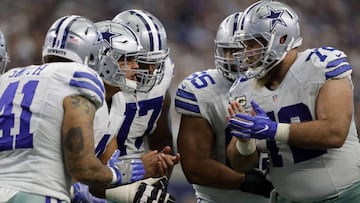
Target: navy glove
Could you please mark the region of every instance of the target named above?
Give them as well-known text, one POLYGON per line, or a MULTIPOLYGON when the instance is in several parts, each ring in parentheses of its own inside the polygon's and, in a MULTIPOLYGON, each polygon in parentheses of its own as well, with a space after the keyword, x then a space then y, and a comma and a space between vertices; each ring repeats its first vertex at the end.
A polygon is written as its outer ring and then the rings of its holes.
POLYGON ((253 109, 256 114, 257 115, 253 116, 247 114, 239 113, 235 114, 235 118, 231 118, 228 123, 228 125, 232 130, 229 134, 238 138, 250 138, 261 139, 274 140, 277 129, 277 123, 273 121, 269 118, 261 107, 252 99, 251 104, 253 109))
POLYGON ((104 199, 101 199, 93 196, 89 191, 89 189, 87 185, 79 183, 74 183, 72 187, 73 187, 73 195, 71 201, 71 203, 106 203, 108 202, 104 199))
POLYGON ((170 194, 166 191, 168 184, 168 180, 165 176, 154 183, 150 185, 143 182, 140 184, 137 191, 133 202, 136 203, 154 203, 152 202, 161 203, 174 203, 176 202, 175 197, 170 194))
POLYGON ((246 173, 245 172, 245 177, 244 182, 240 185, 240 189, 241 191, 255 194, 265 196, 263 197, 269 198, 270 196, 271 191, 273 190, 273 186, 271 182, 270 181, 266 179, 266 175, 260 171, 256 169, 254 169, 250 171, 246 173))
POLYGON ((119 159, 120 151, 116 150, 113 154, 111 158, 109 160, 107 164, 109 168, 113 171, 113 176, 114 174, 113 180, 111 184, 112 187, 115 187, 121 185, 130 183, 135 182, 144 178, 145 172, 144 166, 141 159, 133 159, 123 160, 119 159))

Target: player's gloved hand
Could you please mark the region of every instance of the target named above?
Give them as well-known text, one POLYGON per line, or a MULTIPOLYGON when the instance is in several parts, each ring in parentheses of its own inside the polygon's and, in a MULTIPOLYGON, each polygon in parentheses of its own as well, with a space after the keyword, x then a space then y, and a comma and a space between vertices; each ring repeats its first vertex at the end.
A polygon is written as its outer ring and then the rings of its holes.
POLYGON ((170 194, 166 191, 168 183, 168 179, 164 176, 154 183, 150 185, 151 184, 146 184, 145 182, 141 182, 135 195, 133 203, 154 203, 152 202, 161 203, 174 203, 176 202, 175 197, 170 194))
POLYGON ((240 190, 244 192, 252 193, 254 194, 261 195, 268 198, 270 197, 270 194, 273 189, 273 185, 270 181, 266 179, 266 175, 260 171, 256 169, 254 169, 250 171, 246 173, 245 172, 245 177, 244 181, 240 186, 240 190))
POLYGON ((95 197, 89 192, 89 188, 87 185, 79 183, 74 183, 72 186, 71 192, 72 194, 71 203, 107 203, 107 201, 106 200, 95 197))
POLYGON ((142 163, 141 159, 133 159, 123 160, 119 159, 120 151, 116 150, 113 154, 111 158, 109 160, 107 164, 110 169, 112 170, 113 174, 113 181, 111 182, 111 186, 114 187, 121 185, 131 183, 140 180, 144 178, 145 171, 143 163, 142 163))
POLYGON ((274 140, 277 129, 278 124, 270 119, 266 114, 262 108, 252 99, 251 104, 253 109, 256 114, 257 115, 253 116, 247 114, 239 113, 235 114, 235 118, 231 118, 228 122, 229 125, 227 125, 233 130, 229 133, 233 136, 240 138, 252 138, 261 139, 274 140))

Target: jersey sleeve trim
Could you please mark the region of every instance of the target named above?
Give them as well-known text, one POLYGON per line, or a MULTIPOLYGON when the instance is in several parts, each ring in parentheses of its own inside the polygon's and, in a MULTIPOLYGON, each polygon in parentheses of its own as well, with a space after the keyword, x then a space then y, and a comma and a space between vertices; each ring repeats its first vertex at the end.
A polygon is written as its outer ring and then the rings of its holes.
POLYGON ((88 73, 84 72, 75 72, 73 76, 74 76, 74 78, 70 80, 70 86, 71 86, 88 89, 89 90, 95 92, 101 100, 102 102, 104 99, 105 90, 102 82, 96 77, 88 73))
POLYGON ((192 93, 184 91, 185 90, 179 89, 178 89, 176 93, 176 95, 182 98, 187 99, 193 101, 195 101, 196 103, 197 99, 196 96, 192 93))
POLYGON ((181 101, 177 99, 175 99, 175 107, 178 108, 184 109, 184 110, 196 113, 200 113, 200 110, 198 105, 191 104, 181 101))
POLYGON ((352 67, 348 62, 346 57, 341 57, 343 58, 338 58, 327 63, 325 73, 326 80, 333 78, 338 78, 345 77, 351 73, 352 69, 352 67))

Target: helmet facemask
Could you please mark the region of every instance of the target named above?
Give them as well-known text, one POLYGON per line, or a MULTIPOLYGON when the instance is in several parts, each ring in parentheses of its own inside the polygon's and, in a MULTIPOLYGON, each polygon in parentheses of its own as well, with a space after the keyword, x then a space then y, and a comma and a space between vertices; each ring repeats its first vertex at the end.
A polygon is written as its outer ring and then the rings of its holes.
POLYGON ((132 10, 127 10, 120 13, 113 18, 113 21, 123 23, 130 27, 136 33, 139 38, 140 42, 143 47, 147 52, 144 57, 139 57, 138 60, 140 68, 139 72, 140 82, 138 82, 139 87, 137 91, 143 92, 147 92, 151 90, 154 86, 160 84, 164 76, 165 60, 168 58, 170 49, 167 46, 167 35, 164 27, 160 21, 155 16, 148 12, 142 10, 134 9, 130 9, 132 10))
POLYGON ((241 52, 243 49, 239 42, 219 42, 215 41, 215 56, 214 54, 215 62, 215 66, 223 75, 226 78, 233 83, 238 77, 239 79, 240 73, 238 69, 238 65, 237 65, 233 56, 234 53, 241 52))

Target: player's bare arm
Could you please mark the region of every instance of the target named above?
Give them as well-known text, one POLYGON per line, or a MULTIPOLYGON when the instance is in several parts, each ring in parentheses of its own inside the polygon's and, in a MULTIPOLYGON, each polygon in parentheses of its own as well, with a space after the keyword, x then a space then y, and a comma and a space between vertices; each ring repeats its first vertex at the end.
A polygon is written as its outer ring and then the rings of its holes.
POLYGON ((72 95, 65 98, 63 102, 64 112, 64 116, 62 130, 62 143, 63 155, 66 168, 69 174, 77 180, 84 183, 94 185, 104 185, 104 183, 110 183, 112 179, 112 174, 109 168, 101 163, 95 156, 94 153, 93 121, 96 109, 94 105, 89 100, 82 96, 76 95, 72 95))
POLYGON ((148 136, 148 142, 150 150, 157 150, 162 153, 159 153, 159 158, 163 160, 161 163, 166 164, 161 167, 166 170, 165 172, 169 179, 171 174, 173 167, 178 163, 180 158, 180 154, 178 153, 175 154, 174 149, 173 139, 171 127, 171 120, 169 111, 171 103, 171 95, 169 90, 167 90, 165 96, 162 111, 159 118, 157 122, 157 127, 153 133, 148 136))
POLYGON ((211 147, 213 146, 214 138, 211 128, 207 120, 201 117, 195 117, 187 115, 182 115, 180 124, 178 140, 178 148, 181 155, 181 165, 183 170, 186 175, 188 181, 192 184, 198 184, 212 187, 228 189, 239 189, 239 186, 245 175, 238 173, 229 167, 215 160, 211 156, 211 147))
POLYGON ((320 90, 316 105, 317 121, 306 122, 299 124, 291 124, 290 131, 289 145, 306 148, 323 149, 341 147, 345 141, 349 128, 353 111, 352 86, 348 78, 344 78, 340 79, 335 79, 327 81, 320 90))

